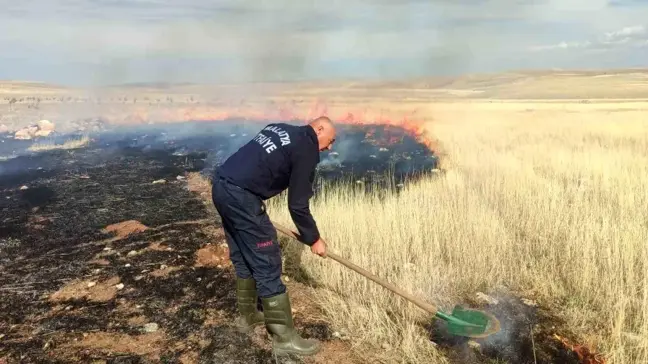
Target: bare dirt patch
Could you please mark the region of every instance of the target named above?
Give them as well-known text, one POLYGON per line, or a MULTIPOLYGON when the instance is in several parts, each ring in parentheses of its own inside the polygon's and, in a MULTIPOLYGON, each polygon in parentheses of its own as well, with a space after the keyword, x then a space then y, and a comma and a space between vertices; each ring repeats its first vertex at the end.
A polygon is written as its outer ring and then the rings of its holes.
POLYGON ((217 267, 222 268, 222 267, 230 265, 228 258, 228 253, 227 248, 218 247, 212 244, 210 244, 196 251, 196 259, 194 267, 217 267))
POLYGON ((139 233, 147 230, 149 228, 136 220, 129 220, 107 226, 102 230, 106 233, 113 233, 119 238, 124 238, 132 234, 139 233))
POLYGON ((151 243, 148 248, 149 250, 158 251, 173 251, 173 249, 166 245, 165 245, 163 241, 158 241, 151 243))
POLYGON ((95 302, 107 302, 114 299, 118 290, 116 286, 120 283, 120 278, 116 276, 101 282, 95 282, 90 280, 74 281, 66 285, 50 296, 49 301, 55 303, 86 299, 95 302))
POLYGON ((88 262, 88 264, 93 265, 106 266, 110 265, 110 261, 109 261, 105 259, 93 259, 88 262))
POLYGON ((148 321, 146 317, 145 316, 137 315, 138 316, 134 316, 128 319, 128 323, 133 326, 141 326, 147 323, 148 321))
POLYGON ((158 331, 157 332, 138 335, 130 335, 118 333, 102 332, 84 334, 80 340, 66 343, 59 347, 60 350, 73 349, 87 349, 110 355, 118 353, 132 354, 146 357, 153 360, 159 360, 166 338, 164 332, 158 331))
POLYGON ((199 353, 195 351, 191 351, 180 356, 179 360, 181 364, 193 364, 198 363, 199 357, 199 353))
POLYGON ((174 272, 182 269, 182 267, 168 267, 164 266, 160 268, 153 271, 149 273, 150 276, 158 278, 164 277, 168 277, 169 275, 170 274, 174 272))

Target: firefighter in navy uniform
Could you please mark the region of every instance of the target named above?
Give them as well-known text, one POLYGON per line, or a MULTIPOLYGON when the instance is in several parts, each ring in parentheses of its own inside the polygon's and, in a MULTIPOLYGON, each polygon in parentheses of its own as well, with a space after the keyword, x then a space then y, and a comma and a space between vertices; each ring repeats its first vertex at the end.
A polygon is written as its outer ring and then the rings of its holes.
POLYGON ((288 189, 288 201, 290 214, 306 245, 310 246, 312 253, 325 257, 326 245, 310 212, 309 201, 313 194, 312 187, 316 165, 320 162, 320 152, 331 148, 337 134, 330 118, 320 117, 305 125, 298 126, 283 123, 269 124, 264 128, 249 142, 232 155, 215 171, 212 181, 212 200, 221 218, 230 252, 230 258, 235 268, 237 277, 237 306, 241 316, 236 319, 240 332, 248 332, 253 326, 264 323, 273 340, 273 349, 278 353, 290 353, 302 355, 312 355, 319 351, 319 341, 303 339, 294 329, 290 301, 286 288, 281 280, 282 266, 281 254, 276 231, 265 210, 264 201, 288 189), (258 297, 262 303, 263 313, 257 309, 258 297))

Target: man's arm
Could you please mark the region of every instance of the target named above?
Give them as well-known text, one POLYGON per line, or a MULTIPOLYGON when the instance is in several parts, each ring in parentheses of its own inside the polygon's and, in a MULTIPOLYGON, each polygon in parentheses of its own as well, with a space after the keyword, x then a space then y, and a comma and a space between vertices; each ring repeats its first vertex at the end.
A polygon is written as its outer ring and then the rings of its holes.
POLYGON ((293 166, 289 184, 288 197, 288 202, 290 214, 296 226, 306 245, 311 246, 320 238, 319 230, 309 208, 309 200, 313 194, 312 184, 313 184, 315 168, 317 163, 316 159, 308 153, 302 153, 298 156, 296 152, 293 158, 293 166))

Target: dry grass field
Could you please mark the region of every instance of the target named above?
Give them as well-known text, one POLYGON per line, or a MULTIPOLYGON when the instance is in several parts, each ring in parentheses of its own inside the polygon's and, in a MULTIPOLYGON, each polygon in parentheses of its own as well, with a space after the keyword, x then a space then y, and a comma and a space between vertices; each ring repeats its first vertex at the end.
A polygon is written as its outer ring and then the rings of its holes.
MULTIPOLYGON (((579 106, 562 104, 552 110, 535 110, 532 103, 515 111, 494 107, 487 109, 466 105, 426 123, 426 128, 443 143, 447 173, 409 185, 401 195, 352 197, 349 190, 326 190, 311 207, 330 248, 360 265, 410 291, 449 310, 452 304, 479 291, 489 293, 503 286, 552 308, 580 337, 585 344, 605 354, 610 363, 648 363, 648 155, 648 123, 646 110, 608 111, 593 107, 569 112, 560 109, 579 106)), ((323 261, 305 252, 303 263, 308 273, 327 285, 316 294, 334 324, 379 350, 387 342, 396 351, 384 353, 395 362, 444 363, 422 329, 412 324, 411 317, 421 317, 421 310, 333 261, 323 261)), ((276 199, 269 213, 277 221, 291 226, 284 199, 276 199)))
MULTIPOLYGON (((46 117, 59 125, 66 114, 81 117, 103 115, 117 123, 203 119, 233 115, 268 115, 268 101, 275 106, 290 104, 292 115, 307 117, 322 112, 348 122, 405 121, 412 131, 426 131, 428 144, 442 154, 443 173, 435 173, 420 181, 406 185, 402 193, 380 196, 358 193, 351 184, 345 189, 323 189, 310 206, 330 249, 445 310, 480 291, 499 298, 505 292, 534 300, 559 315, 587 346, 605 354, 609 364, 648 363, 648 165, 648 72, 629 71, 604 73, 577 72, 513 74, 408 83, 257 86, 249 85, 235 89, 223 86, 207 92, 206 86, 184 86, 174 89, 130 88, 96 91, 85 101, 74 102, 80 91, 56 91, 56 95, 73 95, 67 105, 59 104, 60 97, 43 91, 44 101, 30 111, 33 120, 46 117), (242 98, 233 111, 232 101, 213 102, 221 94, 242 98), (102 104, 88 104, 88 99, 102 97, 102 104), (166 102, 165 95, 173 95, 174 102, 166 102), (325 108, 312 109, 319 100, 325 108), (254 96, 241 96, 254 89, 254 96)), ((312 291, 334 328, 348 332, 357 350, 382 357, 385 362, 444 363, 449 361, 429 339, 427 332, 412 320, 426 317, 423 311, 333 261, 322 259, 302 250, 303 268, 322 285, 312 291)), ((282 195, 269 202, 269 213, 274 220, 293 227, 282 195)), ((2 117, 15 123, 22 106, 18 102, 2 117)), ((4 86, 4 99, 30 94, 4 86)))

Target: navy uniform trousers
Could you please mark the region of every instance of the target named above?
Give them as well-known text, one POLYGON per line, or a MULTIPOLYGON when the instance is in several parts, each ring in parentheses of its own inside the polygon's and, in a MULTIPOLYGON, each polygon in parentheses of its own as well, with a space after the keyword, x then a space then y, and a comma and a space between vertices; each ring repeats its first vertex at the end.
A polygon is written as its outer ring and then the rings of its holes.
POLYGON ((281 280, 282 267, 281 252, 277 237, 277 233, 266 212, 265 205, 262 199, 249 191, 243 189, 216 175, 212 182, 212 200, 221 218, 230 252, 230 258, 235 268, 237 276, 243 279, 254 278, 256 282, 258 297, 263 298, 271 297, 278 294, 285 293, 286 288, 281 280))

